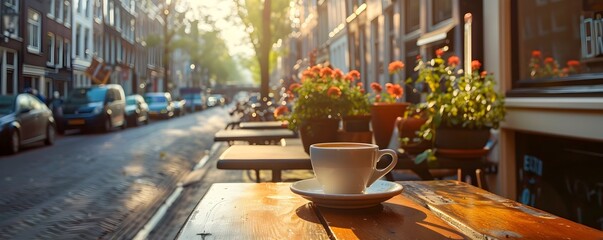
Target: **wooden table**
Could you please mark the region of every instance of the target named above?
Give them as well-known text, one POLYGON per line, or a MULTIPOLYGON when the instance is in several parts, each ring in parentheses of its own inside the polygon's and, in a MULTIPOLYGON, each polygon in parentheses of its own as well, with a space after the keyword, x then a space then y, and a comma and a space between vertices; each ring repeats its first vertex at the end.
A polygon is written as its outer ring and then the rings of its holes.
POLYGON ((246 141, 254 143, 271 142, 275 142, 281 139, 286 138, 297 138, 296 134, 292 131, 287 129, 234 129, 232 130, 221 130, 217 132, 214 136, 214 141, 246 141))
POLYGON ((288 183, 222 183, 213 185, 197 206, 178 235, 177 239, 333 239, 441 239, 446 238, 461 239, 465 237, 427 209, 401 195, 396 196, 378 207, 360 210, 337 210, 318 207, 290 191, 288 183))
POLYGON ((186 223, 179 233, 177 239, 441 239, 445 238, 460 239, 464 238, 483 239, 487 238, 564 239, 603 239, 602 232, 492 194, 467 184, 454 181, 429 181, 427 182, 398 182, 405 187, 402 193, 376 207, 366 209, 342 210, 319 207, 296 195, 289 190, 290 183, 222 183, 213 185, 191 214, 186 223))
POLYGON ((217 165, 217 169, 246 170, 252 169, 256 171, 256 180, 260 182, 259 174, 259 170, 268 169, 272 171, 272 182, 282 181, 281 176, 281 170, 290 169, 312 169, 309 155, 299 145, 289 146, 267 145, 233 145, 223 152, 219 158, 217 165))
POLYGON ((262 122, 241 122, 238 126, 242 129, 283 129, 287 128, 287 124, 285 122, 279 121, 264 121, 262 122))

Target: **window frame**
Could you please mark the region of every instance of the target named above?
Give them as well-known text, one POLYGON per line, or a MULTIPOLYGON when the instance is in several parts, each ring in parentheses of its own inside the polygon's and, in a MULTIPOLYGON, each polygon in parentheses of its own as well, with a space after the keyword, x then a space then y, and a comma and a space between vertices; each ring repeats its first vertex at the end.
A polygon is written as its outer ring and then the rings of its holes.
POLYGON ((56 51, 58 54, 58 59, 56 65, 57 68, 62 68, 63 66, 64 60, 63 62, 64 55, 63 50, 64 52, 64 45, 63 47, 64 41, 62 37, 57 37, 56 40, 57 51, 56 51))
POLYGON ((28 24, 27 29, 28 34, 27 47, 28 52, 39 54, 41 52, 42 38, 41 34, 42 22, 42 18, 41 13, 33 9, 29 8, 28 10, 28 14, 27 23, 28 24), (36 14, 37 14, 38 18, 37 20, 32 19, 30 16, 30 12, 34 14, 36 14), (37 27, 37 28, 34 33, 34 31, 33 27, 37 27), (35 34, 36 38, 33 38, 35 34), (31 26, 32 29, 30 29, 30 24, 31 26))
POLYGON ((48 48, 46 65, 51 67, 55 67, 55 55, 56 49, 55 51, 56 43, 56 37, 54 33, 50 32, 47 33, 48 41, 48 48))

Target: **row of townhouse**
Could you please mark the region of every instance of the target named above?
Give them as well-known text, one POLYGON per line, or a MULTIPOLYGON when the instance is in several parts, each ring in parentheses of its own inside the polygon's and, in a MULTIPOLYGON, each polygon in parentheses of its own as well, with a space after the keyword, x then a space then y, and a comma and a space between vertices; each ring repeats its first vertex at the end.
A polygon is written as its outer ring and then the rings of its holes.
MULTIPOLYGON (((302 69, 314 63, 330 62, 332 66, 347 71, 355 69, 361 72, 365 87, 375 81, 382 83, 398 81, 387 73, 387 64, 394 60, 401 60, 407 64, 402 79, 415 76, 413 68, 418 54, 427 60, 433 58, 437 49, 448 45, 449 53, 464 59, 464 39, 463 16, 469 12, 473 15, 472 58, 483 62, 484 69, 494 73, 500 89, 506 96, 506 119, 499 132, 497 146, 489 158, 499 163, 497 173, 492 178, 497 182, 492 190, 496 193, 603 230, 603 205, 601 201, 603 194, 603 81, 603 2, 594 0, 378 0, 301 0, 294 3, 294 30, 282 45, 289 54, 281 58, 279 63, 281 78, 296 80, 302 69)), ((420 95, 407 90, 406 101, 421 102, 420 95)))
POLYGON ((65 97, 71 88, 84 87, 100 83, 92 81, 86 72, 94 58, 101 60, 113 71, 107 83, 122 84, 127 94, 138 93, 146 91, 163 91, 167 88, 163 78, 162 56, 164 48, 160 45, 149 47, 146 42, 148 36, 163 34, 163 23, 162 8, 166 4, 157 0, 2 0, 0 12, 2 18, 0 42, 0 94, 15 94, 27 88, 36 88, 43 96, 50 97, 55 90, 65 97))

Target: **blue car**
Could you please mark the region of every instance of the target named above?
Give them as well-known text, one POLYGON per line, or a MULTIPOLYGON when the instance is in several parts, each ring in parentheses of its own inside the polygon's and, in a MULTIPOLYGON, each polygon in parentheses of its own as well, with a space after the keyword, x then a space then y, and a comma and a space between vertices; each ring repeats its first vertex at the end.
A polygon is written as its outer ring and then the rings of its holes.
POLYGON ((67 98, 63 107, 63 117, 61 120, 61 128, 59 128, 61 133, 68 129, 100 130, 106 132, 116 127, 126 128, 127 124, 125 112, 126 107, 124 91, 120 85, 114 84, 101 85, 84 88, 79 88, 72 90, 70 94, 67 98))

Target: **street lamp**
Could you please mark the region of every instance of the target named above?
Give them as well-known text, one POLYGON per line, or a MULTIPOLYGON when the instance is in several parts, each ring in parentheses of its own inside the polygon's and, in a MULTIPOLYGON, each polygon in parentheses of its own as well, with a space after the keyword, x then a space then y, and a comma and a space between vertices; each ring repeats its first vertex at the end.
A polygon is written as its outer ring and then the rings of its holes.
POLYGON ((10 35, 14 33, 16 26, 18 15, 18 14, 13 6, 7 1, 3 1, 2 6, 2 27, 3 31, 2 31, 4 38, 4 42, 8 42, 10 35))

